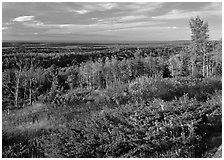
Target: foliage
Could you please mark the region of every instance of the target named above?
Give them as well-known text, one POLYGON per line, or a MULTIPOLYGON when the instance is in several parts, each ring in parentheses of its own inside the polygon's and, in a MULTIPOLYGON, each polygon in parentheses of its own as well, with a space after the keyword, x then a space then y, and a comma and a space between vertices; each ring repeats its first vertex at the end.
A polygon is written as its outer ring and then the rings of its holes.
POLYGON ((90 157, 94 158, 99 157, 103 158, 110 157, 189 157, 200 157, 207 146, 203 143, 210 131, 211 133, 211 128, 220 128, 221 122, 221 113, 220 111, 221 103, 217 104, 213 99, 209 100, 209 104, 203 102, 199 102, 195 99, 190 99, 186 95, 177 100, 166 102, 160 99, 156 99, 152 101, 133 104, 121 105, 120 107, 113 109, 105 109, 98 113, 93 114, 91 118, 84 121, 79 120, 75 120, 69 123, 66 129, 54 132, 54 134, 49 135, 45 135, 41 138, 46 145, 47 146, 51 144, 52 148, 44 148, 44 152, 54 157, 90 157), (205 114, 207 119, 202 119, 205 114))

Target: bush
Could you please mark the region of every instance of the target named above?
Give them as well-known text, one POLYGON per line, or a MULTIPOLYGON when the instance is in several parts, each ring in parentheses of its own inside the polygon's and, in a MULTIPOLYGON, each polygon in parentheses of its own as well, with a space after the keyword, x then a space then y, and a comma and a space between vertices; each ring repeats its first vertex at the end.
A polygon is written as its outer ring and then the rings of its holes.
MULTIPOLYGON (((208 147, 205 142, 212 128, 217 128, 221 129, 221 113, 220 111, 221 103, 217 104, 217 101, 214 101, 212 96, 207 106, 207 102, 199 102, 195 99, 191 99, 186 95, 177 100, 167 101, 167 102, 160 99, 155 99, 152 101, 146 101, 141 103, 121 105, 120 107, 112 109, 105 109, 92 115, 90 118, 83 121, 79 120, 75 120, 69 123, 66 128, 47 136, 43 136, 42 138, 46 144, 46 146, 51 146, 51 149, 47 147, 44 152, 52 156, 55 152, 57 157, 86 157, 98 158, 113 157, 185 157, 200 157, 208 147), (203 119, 205 114, 207 119, 203 119)), ((222 93, 216 92, 216 96, 222 93)))

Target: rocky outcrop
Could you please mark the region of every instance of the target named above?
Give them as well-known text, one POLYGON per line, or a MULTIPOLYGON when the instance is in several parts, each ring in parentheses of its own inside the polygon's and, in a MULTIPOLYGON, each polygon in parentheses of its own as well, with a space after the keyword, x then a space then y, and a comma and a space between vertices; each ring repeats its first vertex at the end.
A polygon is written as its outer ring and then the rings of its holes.
POLYGON ((220 146, 213 157, 214 158, 222 158, 222 145, 220 145, 220 146))

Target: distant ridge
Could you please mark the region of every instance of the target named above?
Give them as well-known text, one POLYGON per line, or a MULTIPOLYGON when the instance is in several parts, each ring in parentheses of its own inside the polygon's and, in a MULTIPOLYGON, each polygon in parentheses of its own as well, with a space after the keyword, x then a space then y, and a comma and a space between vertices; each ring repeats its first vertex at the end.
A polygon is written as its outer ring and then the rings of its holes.
POLYGON ((190 41, 188 40, 177 40, 175 41, 103 41, 105 42, 101 41, 3 41, 2 43, 2 47, 57 47, 76 46, 95 46, 97 45, 102 46, 106 45, 110 46, 117 45, 133 46, 137 47, 148 46, 169 45, 186 45, 190 43, 190 41))
POLYGON ((22 41, 8 40, 3 40, 2 43, 91 43, 96 44, 94 43, 100 44, 98 43, 102 44, 119 43, 123 44, 124 43, 128 43, 132 44, 141 43, 145 44, 146 43, 177 43, 175 42, 187 43, 191 41, 189 40, 180 40, 164 41, 59 41, 61 40, 55 41, 43 41, 39 40, 41 41, 36 40, 24 41, 20 40, 22 41))

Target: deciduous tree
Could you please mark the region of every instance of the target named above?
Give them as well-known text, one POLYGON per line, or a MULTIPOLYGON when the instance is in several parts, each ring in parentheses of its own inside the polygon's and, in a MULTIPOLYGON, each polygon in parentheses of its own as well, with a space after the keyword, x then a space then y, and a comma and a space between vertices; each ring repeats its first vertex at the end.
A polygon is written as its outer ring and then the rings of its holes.
POLYGON ((195 72, 195 65, 196 61, 202 57, 202 75, 205 76, 205 71, 206 53, 206 45, 208 41, 209 37, 208 30, 208 23, 199 18, 199 16, 198 15, 195 19, 193 18, 190 19, 189 23, 192 34, 191 38, 192 40, 192 76, 194 76, 195 72))

